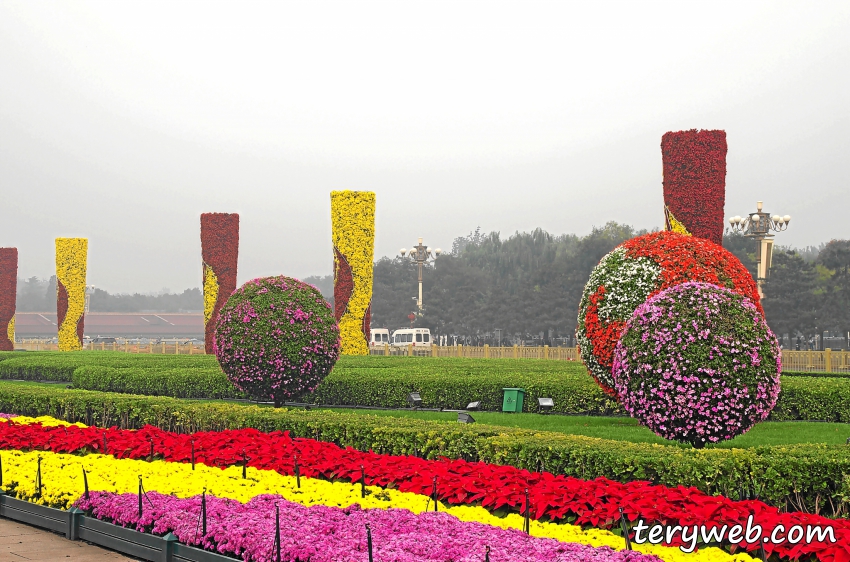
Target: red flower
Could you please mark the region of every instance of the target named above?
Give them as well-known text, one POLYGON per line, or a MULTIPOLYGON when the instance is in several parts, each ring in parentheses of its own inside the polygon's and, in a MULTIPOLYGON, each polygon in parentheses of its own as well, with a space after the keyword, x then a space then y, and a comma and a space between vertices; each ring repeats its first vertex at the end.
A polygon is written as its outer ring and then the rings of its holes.
POLYGON ((236 288, 239 235, 239 215, 223 213, 203 213, 201 217, 201 232, 202 258, 204 266, 211 268, 217 278, 218 286, 218 294, 212 316, 205 326, 205 349, 208 354, 214 353, 214 334, 219 312, 221 308, 236 288))
POLYGON ((18 253, 16 248, 0 248, 0 351, 13 351, 15 342, 9 339, 9 325, 15 315, 16 305, 17 272, 18 258, 18 253))
POLYGON ((724 223, 725 185, 727 144, 725 130, 690 130, 677 132, 669 132, 663 135, 661 144, 663 164, 663 185, 664 203, 676 219, 683 224, 692 235, 710 240, 722 246, 724 223))

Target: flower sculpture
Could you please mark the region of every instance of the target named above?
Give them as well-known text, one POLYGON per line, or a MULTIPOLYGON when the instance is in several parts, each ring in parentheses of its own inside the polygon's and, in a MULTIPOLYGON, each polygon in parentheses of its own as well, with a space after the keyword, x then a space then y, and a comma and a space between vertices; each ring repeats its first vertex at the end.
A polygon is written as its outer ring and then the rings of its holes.
POLYGON ((627 323, 615 351, 613 377, 618 397, 626 410, 661 437, 690 443, 695 447, 730 439, 747 431, 756 423, 765 419, 775 405, 780 389, 781 356, 778 341, 765 322, 762 310, 751 300, 728 289, 702 282, 688 282, 666 289, 639 306, 627 323))
POLYGON ((761 307, 756 285, 750 273, 732 253, 703 238, 687 236, 669 231, 663 231, 645 235, 628 240, 603 257, 592 272, 581 299, 578 320, 577 339, 583 361, 600 386, 610 395, 615 396, 612 374, 614 350, 626 323, 636 308, 656 293, 684 282, 698 280, 729 288, 749 298, 761 312, 761 307))
POLYGON ((16 302, 17 276, 18 253, 16 248, 0 248, 0 351, 14 351, 14 333, 16 302))
POLYGON ((87 249, 88 240, 84 238, 57 238, 55 242, 56 246, 57 309, 58 343, 59 351, 72 351, 81 350, 84 332, 85 293, 86 283, 87 249))
POLYGON ((239 234, 239 214, 205 213, 201 215, 201 240, 202 250, 205 334, 205 353, 214 353, 214 335, 217 318, 220 310, 236 287, 239 234))
POLYGON ((375 225, 375 194, 371 192, 345 191, 333 191, 331 195, 332 237, 334 252, 334 312, 339 325, 341 337, 341 353, 349 355, 367 355, 370 337, 371 306, 373 279, 373 266, 375 225))
POLYGON ((329 305, 316 288, 293 278, 279 276, 255 279, 246 283, 232 294, 220 311, 215 331, 214 352, 226 376, 240 390, 257 399, 273 400, 276 406, 306 391, 313 391, 332 368, 338 358, 340 349, 339 330, 329 305))
POLYGON ((661 144, 663 163, 663 190, 667 230, 704 238, 721 245, 724 225, 725 183, 727 145, 725 130, 690 130, 677 132, 669 132, 663 135, 661 144))

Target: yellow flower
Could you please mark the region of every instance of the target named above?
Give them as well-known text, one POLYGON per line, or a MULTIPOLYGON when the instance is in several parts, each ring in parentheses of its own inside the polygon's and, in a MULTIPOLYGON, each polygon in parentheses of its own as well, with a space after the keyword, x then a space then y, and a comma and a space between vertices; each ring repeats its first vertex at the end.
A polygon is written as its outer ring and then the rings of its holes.
POLYGON ((668 230, 681 234, 688 236, 691 236, 691 234, 687 229, 684 224, 678 221, 668 207, 665 206, 665 213, 667 217, 669 224, 668 230))
POLYGON ((331 191, 332 240, 335 251, 335 285, 338 280, 336 276, 339 268, 336 252, 343 256, 350 267, 353 285, 352 292, 343 315, 339 321, 342 354, 351 355, 365 355, 369 352, 367 338, 363 331, 364 321, 372 299, 375 224, 375 194, 371 192, 349 191, 331 191))
POLYGON ((209 323, 213 315, 219 292, 219 286, 216 275, 212 268, 203 262, 203 273, 204 281, 203 285, 204 303, 204 321, 205 325, 209 323))
POLYGON ((57 288, 58 295, 63 289, 67 295, 67 308, 64 318, 58 328, 58 342, 60 351, 82 350, 82 334, 78 333, 78 324, 82 322, 85 308, 86 268, 87 258, 87 238, 56 238, 56 266, 57 288))
MULTIPOLYGON (((84 493, 83 470, 87 473, 89 490, 117 493, 137 493, 139 475, 146 490, 183 498, 197 495, 204 491, 217 497, 233 499, 244 503, 260 494, 277 494, 288 500, 305 506, 318 505, 342 507, 358 504, 363 508, 400 508, 419 514, 433 508, 433 503, 426 496, 366 485, 367 495, 362 499, 360 485, 301 477, 301 487, 297 488, 296 477, 281 475, 273 471, 247 468, 246 479, 242 479, 242 467, 233 466, 223 469, 198 464, 193 472, 189 464, 161 461, 147 462, 93 454, 82 456, 45 452, 2 451, 3 490, 21 499, 66 510, 84 493), (37 498, 36 471, 39 456, 41 461, 42 484, 41 495, 37 498)), ((623 539, 608 531, 597 529, 584 530, 576 525, 530 521, 531 535, 596 546, 608 546, 620 550, 624 548, 623 539)), ((635 550, 657 556, 666 562, 755 562, 746 554, 731 555, 717 548, 707 548, 687 555, 677 548, 647 545, 634 545, 635 550)), ((449 506, 441 503, 439 509, 463 521, 474 521, 503 528, 522 528, 523 518, 518 513, 500 517, 479 506, 449 506)))
POLYGON ((36 423, 40 423, 42 426, 47 427, 76 426, 82 428, 86 428, 87 426, 79 422, 71 423, 48 416, 31 417, 25 416, 17 416, 13 418, 0 418, 0 422, 11 422, 16 424, 25 425, 36 423))

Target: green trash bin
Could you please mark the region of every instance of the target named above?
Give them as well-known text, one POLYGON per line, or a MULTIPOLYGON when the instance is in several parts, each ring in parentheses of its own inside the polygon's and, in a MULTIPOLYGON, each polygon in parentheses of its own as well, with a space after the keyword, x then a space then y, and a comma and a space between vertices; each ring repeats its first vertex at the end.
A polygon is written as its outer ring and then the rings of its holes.
POLYGON ((523 409, 523 405, 525 390, 521 388, 503 388, 504 394, 502 412, 508 412, 521 413, 523 409))

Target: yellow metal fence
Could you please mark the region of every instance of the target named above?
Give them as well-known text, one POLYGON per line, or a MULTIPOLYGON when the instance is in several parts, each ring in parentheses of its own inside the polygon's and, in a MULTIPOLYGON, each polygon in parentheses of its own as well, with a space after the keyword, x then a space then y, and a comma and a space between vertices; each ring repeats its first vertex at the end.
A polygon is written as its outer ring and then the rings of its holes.
MULTIPOLYGON (((539 359, 580 361, 580 355, 577 347, 554 347, 542 346, 536 347, 514 346, 492 347, 486 345, 482 347, 457 345, 457 346, 404 347, 381 345, 370 348, 371 355, 452 357, 492 359, 539 359)), ((782 367, 784 371, 823 372, 850 372, 850 351, 832 350, 828 349, 824 351, 802 351, 782 350, 782 367)), ((191 355, 204 354, 204 346, 191 343, 154 343, 142 344, 120 343, 90 343, 85 346, 85 350, 108 351, 149 354, 172 354, 191 355)), ((16 348, 31 351, 58 351, 58 344, 31 341, 16 344, 16 348)))

